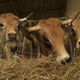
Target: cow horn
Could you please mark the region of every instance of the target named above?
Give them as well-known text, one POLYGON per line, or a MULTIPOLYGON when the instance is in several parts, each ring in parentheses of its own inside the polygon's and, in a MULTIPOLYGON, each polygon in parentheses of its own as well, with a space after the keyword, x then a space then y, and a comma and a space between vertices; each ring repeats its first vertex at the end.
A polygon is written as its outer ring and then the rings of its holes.
POLYGON ((27 17, 20 19, 18 20, 21 22, 23 22, 27 20, 33 13, 32 11, 27 17))
POLYGON ((39 26, 35 26, 28 28, 28 30, 29 32, 36 31, 40 30, 42 28, 39 26))
POLYGON ((62 23, 63 25, 71 23, 73 19, 67 19, 69 20, 62 21, 62 23))
POLYGON ((22 22, 27 20, 26 16, 25 18, 20 19, 19 21, 22 22))
POLYGON ((62 22, 63 25, 71 23, 80 15, 80 10, 76 15, 76 17, 75 15, 73 19, 66 20, 62 22))

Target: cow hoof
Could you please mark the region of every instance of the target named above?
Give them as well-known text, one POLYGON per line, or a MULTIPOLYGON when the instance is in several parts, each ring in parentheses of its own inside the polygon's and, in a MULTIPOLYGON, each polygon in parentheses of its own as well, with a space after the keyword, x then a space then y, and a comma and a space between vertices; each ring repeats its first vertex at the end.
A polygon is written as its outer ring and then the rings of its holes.
POLYGON ((66 62, 70 57, 70 55, 69 54, 65 54, 65 55, 58 56, 57 58, 57 62, 61 64, 65 64, 66 62))

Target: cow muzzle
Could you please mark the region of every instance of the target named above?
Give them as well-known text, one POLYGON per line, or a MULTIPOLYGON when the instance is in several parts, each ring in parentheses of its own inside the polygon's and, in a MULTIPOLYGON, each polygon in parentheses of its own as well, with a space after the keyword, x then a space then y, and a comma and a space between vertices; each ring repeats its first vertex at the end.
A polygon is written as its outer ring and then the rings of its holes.
POLYGON ((15 33, 8 33, 7 37, 8 35, 8 40, 12 41, 16 41, 17 39, 17 34, 15 33))

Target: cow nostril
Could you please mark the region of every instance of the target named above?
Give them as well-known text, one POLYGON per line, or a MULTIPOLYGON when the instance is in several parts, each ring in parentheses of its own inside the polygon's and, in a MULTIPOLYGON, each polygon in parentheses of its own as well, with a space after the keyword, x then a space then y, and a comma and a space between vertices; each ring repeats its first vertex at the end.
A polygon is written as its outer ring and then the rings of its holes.
POLYGON ((80 41, 78 43, 80 46, 80 41))
POLYGON ((12 34, 16 37, 18 35, 16 34, 12 34))
POLYGON ((15 33, 9 33, 8 36, 11 36, 16 37, 18 35, 15 33))

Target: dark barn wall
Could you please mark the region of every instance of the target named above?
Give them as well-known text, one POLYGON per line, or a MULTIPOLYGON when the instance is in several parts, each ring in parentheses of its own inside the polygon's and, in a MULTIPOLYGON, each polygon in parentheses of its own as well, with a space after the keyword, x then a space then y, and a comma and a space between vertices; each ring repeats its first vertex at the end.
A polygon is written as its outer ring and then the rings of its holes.
POLYGON ((66 9, 66 0, 0 0, 0 13, 11 12, 21 17, 25 17, 26 16, 32 12, 34 12, 34 14, 29 18, 32 19, 39 19, 51 17, 61 17, 65 15, 66 9))
POLYGON ((16 0, 0 0, 0 14, 8 12, 11 12, 17 15, 19 15, 18 10, 18 9, 17 5, 16 0))
POLYGON ((57 17, 64 16, 65 15, 66 7, 66 0, 20 0, 22 1, 18 0, 18 5, 20 8, 19 13, 23 16, 21 17, 27 16, 30 12, 34 12, 33 16, 30 18, 34 19, 38 19, 52 17, 57 17))

